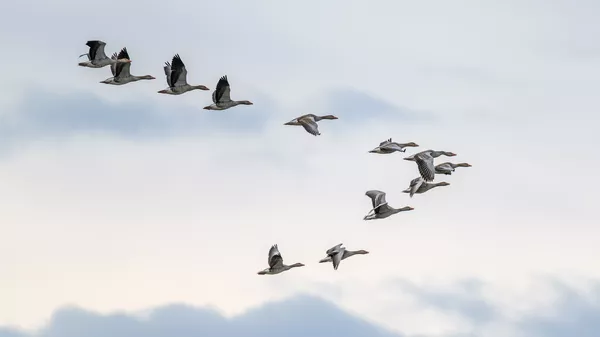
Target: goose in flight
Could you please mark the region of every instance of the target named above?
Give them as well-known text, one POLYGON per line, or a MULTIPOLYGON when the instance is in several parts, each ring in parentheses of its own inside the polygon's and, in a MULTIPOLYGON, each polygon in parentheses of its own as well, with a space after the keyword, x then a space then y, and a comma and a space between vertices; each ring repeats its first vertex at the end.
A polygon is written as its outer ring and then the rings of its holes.
POLYGON ((364 250, 350 251, 341 245, 344 245, 340 243, 326 251, 327 257, 319 261, 319 263, 332 262, 334 270, 337 270, 339 265, 341 261, 351 256, 359 254, 369 254, 369 252, 364 250))
POLYGON ((419 177, 412 180, 409 187, 405 190, 402 192, 407 193, 409 193, 411 198, 412 198, 414 194, 420 194, 424 193, 433 188, 440 186, 446 186, 450 185, 449 183, 445 182, 433 183, 429 183, 425 181, 424 181, 422 177, 419 177))
POLYGON ((432 149, 424 151, 412 155, 408 157, 404 158, 404 160, 411 161, 415 161, 416 156, 421 154, 428 153, 431 157, 436 158, 442 155, 449 156, 449 157, 456 156, 456 154, 452 152, 444 151, 439 151, 431 150, 432 149))
POLYGON ((398 209, 393 208, 389 206, 385 198, 386 193, 381 191, 375 190, 370 190, 365 193, 365 195, 372 199, 372 203, 373 209, 365 216, 363 220, 383 219, 400 212, 414 210, 414 208, 408 206, 398 209))
POLYGON ((457 167, 471 167, 473 166, 467 163, 460 163, 456 164, 448 162, 446 162, 435 166, 435 172, 436 174, 440 174, 451 175, 453 171, 454 172, 457 167))
MULTIPOLYGON (((100 82, 101 83, 115 85, 121 85, 141 80, 151 80, 155 79, 152 75, 136 76, 130 74, 130 63, 112 63, 111 66, 112 77, 100 82)), ((118 55, 115 52, 112 56, 112 60, 121 59, 130 59, 126 48, 123 48, 118 55)))
POLYGON ((104 50, 106 43, 102 41, 98 40, 89 40, 86 44, 89 48, 88 53, 80 55, 79 57, 86 56, 88 57, 88 61, 84 62, 80 62, 78 65, 80 66, 94 68, 101 68, 108 65, 112 65, 116 63, 122 64, 125 63, 129 63, 132 61, 130 59, 118 58, 119 59, 111 58, 107 57, 104 50))
POLYGON ((339 118, 332 115, 318 116, 311 114, 308 114, 301 116, 294 119, 288 122, 283 125, 291 125, 295 126, 302 125, 307 132, 315 136, 321 135, 318 130, 318 126, 317 122, 325 119, 330 120, 334 120, 339 118))
POLYGON ((202 90, 208 90, 210 89, 203 85, 189 85, 187 82, 187 72, 186 68, 179 55, 177 53, 172 59, 172 63, 165 62, 164 70, 169 87, 166 89, 158 91, 158 93, 168 94, 175 95, 179 95, 184 93, 195 89, 202 90))
POLYGON ((418 144, 412 142, 406 143, 402 143, 392 142, 391 138, 380 143, 379 146, 368 152, 371 153, 386 154, 390 154, 397 151, 400 152, 405 152, 407 147, 418 147, 418 144))
POLYGON ((296 263, 291 265, 287 265, 283 264, 283 260, 281 254, 278 249, 277 244, 276 244, 271 247, 269 251, 268 260, 269 268, 263 270, 257 273, 260 275, 274 275, 288 270, 297 267, 301 267, 305 265, 301 263, 296 263))
POLYGON ((203 109, 210 110, 223 110, 240 105, 253 105, 253 103, 249 101, 245 100, 239 101, 235 101, 231 100, 230 95, 230 86, 228 82, 227 75, 221 77, 217 84, 216 88, 212 95, 212 99, 214 104, 204 107, 203 109))

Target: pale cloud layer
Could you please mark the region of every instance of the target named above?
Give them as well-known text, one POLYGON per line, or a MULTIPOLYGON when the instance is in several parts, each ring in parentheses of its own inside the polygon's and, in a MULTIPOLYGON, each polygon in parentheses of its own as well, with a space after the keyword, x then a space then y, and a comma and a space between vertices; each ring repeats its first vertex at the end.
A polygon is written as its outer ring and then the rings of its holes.
POLYGON ((571 321, 585 320, 592 307, 538 284, 540 275, 570 282, 569 291, 590 290, 589 279, 600 279, 597 217, 594 208, 599 184, 595 176, 598 115, 599 57, 597 43, 599 6, 594 1, 569 2, 519 1, 487 2, 458 1, 346 1, 289 3, 226 1, 118 2, 109 0, 93 14, 71 0, 42 3, 13 2, 13 11, 0 13, 0 40, 8 51, 0 56, 4 69, 0 105, 0 225, 0 324, 32 329, 43 327, 51 312, 68 304, 104 313, 120 310, 136 311, 171 303, 215 306, 228 316, 303 292, 325 298, 367 320, 406 335, 466 336, 475 330, 485 337, 519 328, 528 337, 544 327, 563 324, 555 315, 535 321, 529 314, 560 298, 566 305, 586 309, 571 321), (459 154, 450 160, 474 165, 438 179, 452 184, 412 198, 401 192, 418 173, 414 164, 402 160, 403 155, 373 155, 366 152, 388 137, 459 154), (228 74, 234 99, 250 99, 254 104, 216 113, 200 109, 210 102, 210 92, 193 92, 176 98, 155 94, 166 86, 161 65, 178 52, 188 67, 188 82, 214 88, 219 77, 228 74), (110 53, 126 45, 133 59, 132 73, 155 75, 158 80, 115 87, 99 84, 110 71, 77 67, 77 56, 85 52, 86 39, 105 39, 110 53), (371 207, 365 190, 384 189, 392 206, 412 205, 416 210, 381 221, 361 221, 371 207), (304 262, 308 266, 273 277, 258 277, 255 272, 266 267, 267 248, 277 242, 286 262, 304 262), (326 249, 342 241, 350 249, 367 249, 371 254, 344 261, 338 271, 317 263, 326 249), (321 122, 319 138, 282 124, 307 112, 337 115, 339 120, 321 122), (131 19, 116 23, 115 7, 131 19), (513 323, 526 316, 528 324, 513 323), (180 20, 171 24, 167 13, 180 20))
MULTIPOLYGON (((462 281, 442 290, 431 287, 417 287, 403 280, 397 280, 380 289, 388 291, 388 300, 397 306, 402 304, 393 289, 393 283, 397 283, 413 299, 411 309, 423 316, 433 312, 439 316, 428 333, 414 333, 406 328, 393 332, 355 314, 340 309, 332 300, 328 301, 314 296, 301 295, 283 300, 270 302, 233 316, 227 316, 210 307, 198 308, 180 304, 163 306, 131 313, 120 312, 103 315, 74 307, 66 307, 56 311, 44 327, 34 332, 8 328, 0 329, 0 337, 75 337, 84 334, 88 336, 153 336, 157 337, 177 335, 182 337, 203 335, 220 336, 297 336, 324 336, 341 335, 351 337, 374 336, 387 337, 420 336, 465 337, 469 336, 566 337, 575 335, 585 337, 596 336, 600 328, 597 318, 600 313, 600 285, 594 282, 584 293, 556 280, 539 281, 538 286, 549 286, 555 298, 553 302, 522 312, 517 318, 480 291, 490 285, 478 280, 471 279, 462 281), (449 331, 436 332, 436 326, 444 322, 444 318, 461 323, 449 331)), ((409 326, 406 315, 399 315, 392 320, 401 322, 401 326, 409 326)), ((387 310, 395 308, 388 306, 387 310)))

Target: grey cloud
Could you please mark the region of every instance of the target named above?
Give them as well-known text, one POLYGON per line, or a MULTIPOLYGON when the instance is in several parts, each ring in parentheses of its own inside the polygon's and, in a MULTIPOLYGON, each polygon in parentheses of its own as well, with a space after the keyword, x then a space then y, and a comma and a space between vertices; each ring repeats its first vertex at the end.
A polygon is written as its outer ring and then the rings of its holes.
POLYGON ((360 122, 366 119, 375 118, 388 121, 408 121, 431 120, 433 116, 431 112, 423 111, 417 111, 402 107, 396 106, 384 100, 354 89, 336 89, 328 92, 325 96, 326 100, 324 112, 337 115, 342 116, 345 121, 352 123, 360 122))
POLYGON ((453 290, 444 292, 420 287, 403 280, 393 282, 408 294, 415 296, 419 302, 431 308, 447 312, 455 313, 473 322, 473 329, 472 334, 460 334, 447 337, 480 336, 487 323, 496 322, 503 322, 522 332, 523 336, 532 337, 597 337, 600 333, 600 282, 596 283, 589 295, 585 294, 554 279, 548 280, 557 292, 559 297, 552 307, 553 315, 547 315, 536 312, 523 316, 516 322, 507 321, 498 308, 484 299, 480 290, 484 283, 478 280, 470 279, 456 284, 453 290))
POLYGON ((448 312, 454 312, 470 320, 480 324, 485 323, 497 318, 497 314, 496 308, 482 298, 480 290, 483 285, 479 280, 470 279, 457 283, 452 291, 438 291, 419 286, 404 280, 398 280, 396 283, 403 291, 415 297, 423 305, 431 307, 448 312))
POLYGON ((522 330, 526 332, 528 336, 537 337, 566 337, 570 336, 585 337, 596 337, 600 335, 600 283, 596 283, 590 294, 584 294, 558 281, 553 281, 554 288, 558 290, 560 295, 554 306, 556 314, 550 317, 546 316, 532 316, 524 318, 519 324, 522 330))
MULTIPOLYGON (((284 336, 293 337, 318 336, 375 337, 401 337, 406 335, 391 332, 345 312, 329 302, 310 296, 298 296, 282 301, 269 303, 232 318, 226 318, 216 311, 208 308, 196 308, 185 305, 168 305, 151 310, 144 318, 126 314, 101 315, 78 308, 64 308, 57 311, 45 328, 32 334, 0 327, 0 337, 106 337, 126 337, 139 336, 154 337, 219 336, 254 337, 284 336)), ((555 287, 560 293, 559 299, 553 307, 555 314, 551 316, 534 313, 523 316, 517 321, 507 321, 497 308, 485 301, 480 292, 483 283, 478 280, 466 280, 457 284, 454 291, 441 292, 428 289, 403 281, 395 281, 396 286, 413 295, 421 302, 431 308, 455 313, 473 322, 473 330, 442 336, 447 337, 466 337, 483 336, 489 322, 509 325, 527 337, 596 337, 600 329, 600 282, 588 296, 554 280, 555 287)), ((428 335, 411 335, 411 337, 428 337, 428 335)))
POLYGON ((28 337, 28 335, 27 334, 16 330, 17 329, 4 328, 0 327, 0 337, 28 337))
MULTIPOLYGON (((75 308, 67 308, 57 311, 52 318, 48 326, 36 333, 25 337, 79 337, 83 336, 94 337, 131 337, 135 336, 156 337, 195 337, 199 336, 224 337, 267 337, 271 336, 306 337, 328 337, 335 336, 358 337, 400 337, 341 310, 332 304, 313 297, 300 296, 285 301, 270 303, 233 318, 227 319, 214 310, 178 305, 165 306, 152 311, 147 319, 141 319, 123 314, 101 315, 75 308)), ((16 335, 0 335, 2 337, 19 336, 15 331, 16 335)))
POLYGON ((18 139, 51 136, 65 136, 80 132, 109 132, 125 137, 143 137, 170 136, 174 134, 233 130, 237 132, 260 132, 265 125, 265 121, 274 109, 270 100, 262 98, 261 105, 228 110, 226 114, 203 111, 201 106, 193 108, 175 104, 167 111, 159 109, 150 102, 137 101, 120 104, 109 103, 92 94, 84 93, 58 95, 49 93, 39 88, 31 91, 12 114, 4 115, 0 123, 0 133, 5 137, 18 139))
MULTIPOLYGON (((268 122, 273 119, 283 123, 297 116, 280 111, 271 99, 264 95, 253 95, 255 104, 220 112, 202 110, 201 104, 196 108, 175 103, 168 109, 158 107, 147 101, 137 101, 118 104, 108 102, 93 94, 84 92, 58 95, 39 88, 33 88, 13 112, 0 116, 0 140, 5 148, 15 142, 67 137, 75 134, 97 132, 112 134, 119 137, 142 139, 146 138, 169 137, 184 135, 204 135, 217 132, 234 134, 247 133, 257 134, 263 132, 268 122)), ((400 109, 381 100, 360 92, 351 90, 337 90, 323 96, 324 106, 323 113, 336 113, 341 119, 335 126, 354 125, 373 118, 386 118, 386 120, 414 120, 420 118, 418 114, 407 109, 400 109)))

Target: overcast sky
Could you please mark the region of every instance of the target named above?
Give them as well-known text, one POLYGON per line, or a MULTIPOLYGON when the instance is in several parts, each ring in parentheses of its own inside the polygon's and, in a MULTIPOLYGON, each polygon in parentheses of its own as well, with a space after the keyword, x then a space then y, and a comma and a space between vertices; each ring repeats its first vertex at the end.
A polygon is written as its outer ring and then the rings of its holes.
POLYGON ((298 300, 368 328, 348 337, 374 336, 371 328, 400 336, 572 336, 573 326, 564 325, 565 308, 573 308, 570 324, 598 329, 590 318, 600 315, 598 221, 596 215, 599 126, 600 48, 598 44, 600 4, 595 1, 320 1, 286 2, 266 1, 104 1, 99 7, 71 0, 12 2, 10 11, 0 12, 3 74, 0 105, 0 336, 44 335, 70 337, 68 324, 80 322, 74 311, 95 317, 120 311, 128 318, 171 304, 214 308, 214 319, 251 317, 265 308, 291 308, 301 321, 312 322, 298 300), (376 155, 367 152, 387 138, 400 142, 416 142, 421 146, 406 153, 435 148, 459 154, 449 160, 474 165, 435 179, 452 184, 412 198, 401 192, 418 173, 415 164, 402 160, 404 154, 376 155), (214 88, 220 76, 228 74, 232 98, 255 103, 223 111, 206 111, 212 92, 194 91, 178 97, 156 94, 167 86, 161 66, 178 52, 188 69, 188 82, 214 88), (77 67, 77 56, 87 52, 86 40, 105 40, 107 55, 126 46, 133 61, 131 74, 156 76, 156 80, 113 86, 97 83, 111 76, 109 70, 77 67), (377 221, 361 220, 372 207, 365 190, 384 190, 392 207, 413 206, 415 210, 377 221), (276 242, 286 263, 302 262, 307 266, 275 276, 255 275, 267 266, 267 251, 276 242), (366 249, 370 254, 345 260, 337 271, 319 262, 326 250, 340 242, 351 250, 366 249), (320 122, 319 138, 284 123, 304 113, 334 114, 340 119, 320 122))

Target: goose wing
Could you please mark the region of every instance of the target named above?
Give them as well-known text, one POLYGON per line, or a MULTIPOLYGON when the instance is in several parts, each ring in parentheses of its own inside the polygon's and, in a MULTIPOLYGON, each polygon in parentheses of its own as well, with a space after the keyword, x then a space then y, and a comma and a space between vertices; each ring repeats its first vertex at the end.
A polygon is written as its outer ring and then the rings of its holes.
POLYGON ((366 195, 371 198, 374 211, 377 214, 388 209, 386 198, 386 193, 381 191, 375 190, 371 190, 366 192, 366 195))
POLYGON ((320 134, 318 130, 318 125, 312 117, 308 115, 298 119, 298 121, 304 128, 307 132, 315 136, 321 135, 320 134))
POLYGON ((226 75, 222 77, 221 77, 217 84, 215 91, 213 93, 212 97, 213 101, 215 104, 227 102, 231 101, 230 96, 230 86, 228 82, 227 76, 226 75))
POLYGON ((345 253, 345 248, 342 247, 336 252, 332 255, 331 256, 333 264, 334 270, 337 270, 340 263, 343 257, 344 251, 345 253))
POLYGON ((269 266, 271 269, 284 267, 283 266, 283 260, 281 255, 276 244, 271 247, 269 251, 268 262, 269 266))
MULTIPOLYGON (((116 75, 116 69, 117 63, 113 63, 110 65, 110 69, 113 76, 114 78, 116 75)), ((116 52, 112 55, 111 59, 115 60, 116 61, 118 57, 116 52)))
POLYGON ((183 62, 177 53, 172 60, 171 73, 170 84, 169 82, 170 87, 183 86, 187 84, 187 71, 183 62))
POLYGON ((424 182, 422 178, 420 177, 413 179, 410 184, 409 189, 410 197, 412 198, 415 193, 416 193, 423 183, 424 182))
MULTIPOLYGON (((122 78, 131 76, 130 75, 130 63, 129 62, 125 63, 117 63, 114 77, 118 77, 122 78)), ((128 53, 126 48, 123 48, 119 53, 117 57, 119 58, 117 59, 126 59, 130 60, 128 53)))
POLYGON ((417 164, 421 177, 426 181, 433 181, 435 177, 434 159, 429 152, 425 152, 415 156, 415 160, 417 164))
POLYGON ((391 137, 390 139, 384 141, 379 144, 380 148, 381 147, 391 142, 392 141, 391 137))
POLYGON ((169 62, 165 62, 165 66, 163 67, 169 87, 173 87, 171 85, 171 74, 172 70, 171 65, 169 62))
POLYGON ((403 152, 404 150, 404 148, 397 143, 393 142, 388 142, 390 143, 387 143, 379 146, 382 148, 389 149, 387 150, 399 151, 403 152))
POLYGON ((89 40, 91 41, 87 41, 86 45, 90 48, 89 52, 89 56, 90 60, 98 60, 107 58, 105 53, 104 48, 106 44, 105 42, 98 40, 89 40))
POLYGON ((449 174, 455 170, 449 162, 447 162, 435 166, 435 173, 442 174, 449 174))
POLYGON ((326 251, 326 255, 330 255, 334 253, 338 252, 343 244, 341 243, 331 248, 326 251))

